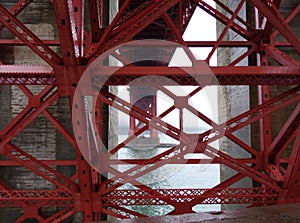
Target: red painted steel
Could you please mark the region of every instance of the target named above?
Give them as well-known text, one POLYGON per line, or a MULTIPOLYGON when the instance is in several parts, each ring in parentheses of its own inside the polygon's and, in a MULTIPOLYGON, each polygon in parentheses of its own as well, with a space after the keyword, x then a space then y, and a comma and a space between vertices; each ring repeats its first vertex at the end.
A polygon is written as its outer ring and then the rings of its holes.
POLYGON ((91 23, 91 28, 92 42, 97 42, 100 40, 101 34, 102 34, 101 29, 103 26, 102 22, 103 20, 102 16, 103 14, 103 7, 102 0, 89 0, 89 5, 88 3, 89 9, 89 15, 91 23))
POLYGON ((82 39, 77 38, 81 35, 77 35, 77 32, 75 32, 76 27, 78 28, 78 32, 82 30, 81 24, 76 25, 75 20, 74 11, 74 7, 81 8, 77 6, 73 6, 73 1, 69 0, 65 0, 61 1, 54 0, 53 2, 54 8, 56 15, 57 26, 60 38, 62 53, 63 62, 65 66, 75 65, 79 63, 80 48, 79 44, 82 43, 82 39))
MULTIPOLYGON (((18 3, 14 5, 9 11, 10 11, 12 15, 16 16, 24 10, 22 9, 24 9, 34 0, 21 0, 17 2, 18 3)), ((4 27, 5 27, 2 23, 0 26, 0 30, 1 32, 4 27)))
POLYGON ((295 34, 288 25, 279 11, 275 4, 270 0, 263 2, 252 0, 249 1, 260 11, 262 15, 264 15, 273 26, 273 27, 279 31, 281 35, 285 37, 286 40, 290 42, 293 46, 295 51, 300 55, 300 42, 296 35, 295 34))
MULTIPOLYGON (((274 85, 294 85, 300 83, 300 71, 298 67, 278 67, 274 66, 262 67, 247 66, 243 67, 227 66, 222 67, 211 67, 212 71, 215 75, 219 85, 257 85, 261 84, 274 85)), ((49 66, 31 66, 9 65, 2 65, 0 71, 0 83, 4 85, 49 85, 58 84, 57 81, 64 77, 64 79, 78 79, 78 74, 73 70, 76 69, 80 75, 85 69, 85 67, 67 68, 65 69, 59 68, 55 74, 54 69, 49 66)), ((173 83, 175 82, 181 85, 194 85, 196 84, 192 77, 187 73, 193 73, 196 77, 197 73, 191 68, 187 67, 182 70, 181 68, 173 67, 164 67, 158 66, 152 67, 148 66, 138 67, 103 67, 93 76, 95 86, 98 82, 100 83, 107 78, 107 73, 114 72, 106 82, 107 85, 125 85, 132 80, 147 74, 153 76, 157 75, 167 77, 173 83)), ((65 80, 60 85, 66 86, 65 80)), ((152 77, 154 82, 156 78, 152 77)), ((206 84, 215 84, 214 82, 206 84)), ((157 82, 161 79, 157 78, 157 82)))
MULTIPOLYGON (((199 7, 206 12, 216 18, 216 20, 217 20, 225 25, 227 25, 230 21, 230 17, 221 12, 217 9, 214 8, 207 3, 203 1, 199 0, 196 0, 192 2, 194 2, 196 3, 198 7, 199 7)), ((246 40, 251 39, 251 36, 257 32, 255 29, 250 30, 250 31, 244 28, 235 22, 233 22, 231 28, 233 30, 238 34, 246 39, 246 40), (251 32, 252 30, 253 32, 253 33, 251 32)), ((244 24, 248 24, 245 22, 244 20, 244 24)), ((251 27, 249 24, 247 25, 251 27)))
POLYGON ((0 22, 8 29, 17 37, 21 40, 38 55, 44 60, 51 65, 57 65, 61 63, 61 60, 59 56, 52 50, 41 40, 23 24, 14 16, 6 9, 1 5, 0 6, 0 22), (33 42, 32 42, 28 40, 33 40, 33 42))
POLYGON ((269 203, 270 204, 277 202, 277 193, 271 190, 269 192, 267 196, 263 196, 266 192, 263 188, 225 188, 227 189, 219 188, 214 188, 212 189, 169 189, 137 190, 117 190, 111 193, 107 194, 104 198, 105 202, 105 206, 122 206, 122 202, 124 202, 123 205, 125 206, 129 199, 134 205, 164 205, 168 204, 161 200, 165 197, 171 198, 177 203, 184 203, 184 205, 189 206, 189 203, 199 199, 203 199, 203 204, 212 204, 216 203, 216 199, 220 201, 218 203, 226 204, 231 203, 248 203, 250 204, 254 202, 265 204, 269 203), (153 195, 152 191, 158 192, 159 195, 153 195), (212 198, 210 194, 219 194, 212 198), (254 196, 248 197, 247 195, 251 193, 254 196), (141 196, 145 199, 140 199, 141 196))
MULTIPOLYGON (((141 109, 154 116, 157 116, 157 106, 156 102, 157 98, 157 89, 152 87, 148 87, 146 88, 144 87, 132 86, 129 88, 130 94, 130 102, 135 106, 141 109)), ((133 117, 131 115, 130 120, 130 130, 129 135, 131 135, 143 128, 144 124, 144 123, 137 120, 133 117)), ((148 127, 148 129, 145 129, 150 131, 150 138, 156 138, 158 137, 156 129, 155 129, 148 127)))
MULTIPOLYGON (((163 80, 169 84, 177 83, 181 85, 199 85, 190 74, 194 76, 200 75, 200 77, 205 77, 210 78, 210 75, 203 73, 198 74, 193 68, 188 67, 183 69, 176 67, 137 67, 133 67, 129 66, 120 68, 102 67, 93 78, 93 84, 98 85, 102 83, 106 80, 106 84, 113 85, 126 85, 131 81, 146 74, 150 76, 149 78, 143 79, 148 84, 157 84, 161 82, 161 76, 168 78, 163 80), (108 73, 113 69, 114 73, 108 79, 107 73, 108 73)), ((292 85, 299 84, 299 76, 300 72, 298 67, 262 67, 249 66, 243 67, 225 66, 227 67, 210 67, 216 78, 216 80, 206 81, 208 85, 216 83, 222 85, 256 85, 260 84, 277 85, 292 85)))
MULTIPOLYGON (((6 9, 4 4, 0 4, 0 31, 7 28, 17 39, 0 39, 0 45, 19 46, 27 46, 50 65, 44 66, 39 61, 33 66, 15 64, 5 65, 5 58, 0 58, 0 85, 17 85, 28 100, 27 104, 0 133, 0 154, 9 159, 0 161, 0 166, 21 166, 28 169, 53 185, 54 190, 17 190, 0 178, 0 208, 23 208, 23 214, 14 222, 20 222, 33 218, 41 222, 60 222, 81 211, 84 223, 103 219, 103 215, 111 215, 119 218, 142 217, 147 216, 131 207, 155 205, 163 206, 168 205, 174 209, 168 214, 179 214, 193 212, 192 208, 199 204, 246 204, 252 206, 296 202, 300 201, 299 185, 300 181, 300 115, 300 71, 298 58, 294 56, 300 52, 300 42, 289 23, 300 12, 300 4, 285 19, 281 14, 280 1, 276 0, 270 1, 240 0, 237 9, 232 9, 218 0, 214 0, 218 7, 214 8, 204 1, 196 0, 157 1, 153 0, 120 0, 119 12, 108 26, 104 25, 103 0, 88 0, 85 5, 83 0, 53 1, 53 8, 56 18, 58 39, 42 40, 25 26, 17 16, 32 2, 28 0, 21 0, 10 9, 6 9), (95 88, 99 87, 107 77, 108 72, 114 71, 104 85, 120 85, 125 86, 130 82, 140 77, 151 76, 135 83, 140 86, 154 86, 175 102, 160 114, 156 114, 157 104, 156 97, 137 99, 137 92, 133 93, 131 103, 111 92, 101 91, 97 97, 94 114, 89 108, 87 99, 74 97, 78 82, 87 66, 106 50, 134 39, 145 38, 170 40, 188 47, 212 47, 207 59, 208 62, 214 52, 222 48, 245 48, 249 49, 225 66, 210 67, 215 76, 215 80, 206 81, 206 85, 236 85, 261 86, 259 105, 220 124, 216 123, 188 103, 188 100, 201 91, 203 85, 185 96, 179 96, 162 86, 173 84, 197 86, 197 82, 190 75, 205 77, 206 74, 187 67, 183 69, 177 67, 157 66, 136 66, 132 64, 124 67, 107 67, 102 64, 91 77, 95 88), (157 188, 141 183, 138 179, 166 165, 194 165, 199 164, 222 164, 235 171, 235 174, 211 188, 157 188), (43 115, 74 148, 75 160, 41 160, 13 143, 14 139, 39 116, 43 115), (96 139, 95 127, 102 134, 103 111, 104 103, 128 115, 132 121, 130 137, 108 149, 102 147, 96 152, 96 144, 88 137, 96 139), (159 130, 177 141, 179 145, 171 145, 163 151, 149 158, 118 158, 118 152, 138 136, 150 127, 153 138, 159 130), (197 6, 224 25, 223 30, 216 41, 207 40, 184 41, 182 36, 197 6), (187 110, 209 125, 210 129, 201 133, 189 134, 183 131, 182 124, 176 127, 167 122, 164 117, 176 110, 187 110), (74 133, 78 141, 57 119, 48 107, 66 95, 70 100, 70 109, 77 110, 78 119, 84 120, 73 124, 80 126, 80 130, 74 133), (234 133, 258 121, 261 126, 260 148, 251 146, 236 136, 234 133), (223 138, 224 136, 252 156, 235 158, 207 144, 223 138), (268 132, 272 131, 271 115, 288 107, 293 110, 274 138, 268 132), (260 19, 256 28, 239 15, 239 11, 247 1, 249 7, 256 7, 260 19), (244 59, 260 54, 260 66, 235 66, 244 59), (246 177, 257 183, 254 188, 237 188, 232 185, 246 177), (55 169, 59 166, 76 166, 76 173, 68 178, 55 169), (290 87, 275 97, 269 95, 269 85, 290 87), (224 38, 229 29, 245 40, 233 41, 224 38), (98 158, 98 165, 92 167, 86 159, 87 155, 98 158), (41 207, 54 207, 52 216, 45 216, 41 207), (39 86, 42 90, 35 96, 28 85, 39 86), (205 158, 187 158, 188 153, 205 154, 205 158), (132 164, 122 171, 113 165, 132 164), (271 58, 279 63, 271 67, 267 61, 271 58), (128 190, 122 187, 128 183, 136 187, 128 190), (282 35, 287 41, 275 39, 278 34, 282 35), (84 17, 89 17, 90 24, 85 24, 84 17), (49 47, 56 46, 61 55, 49 47), (105 177, 100 176, 96 169, 105 173, 105 177), (90 26, 90 34, 85 28, 90 26), (94 117, 96 125, 91 121, 94 117), (79 151, 83 147, 88 150, 79 151), (142 123, 141 129, 137 123, 142 123), (282 156, 284 152, 289 155, 282 156)), ((122 63, 131 60, 125 55, 115 52, 112 56, 122 63)))
POLYGON ((38 201, 44 203, 42 204, 38 204, 39 206, 43 206, 65 207, 65 206, 69 207, 73 207, 73 199, 71 195, 72 194, 70 194, 64 190, 10 190, 12 189, 4 190, 3 189, 0 191, 1 197, 1 201, 0 205, 2 208, 7 207, 15 207, 36 206, 38 201))
MULTIPOLYGON (((23 41, 16 39, 1 39, 0 41, 0 45, 8 45, 19 46, 17 45, 21 46, 25 46, 26 45, 23 41)), ((60 45, 60 41, 58 40, 43 40, 44 43, 49 46, 58 46, 60 45)), ((34 42, 30 40, 29 42, 34 43, 34 42)))

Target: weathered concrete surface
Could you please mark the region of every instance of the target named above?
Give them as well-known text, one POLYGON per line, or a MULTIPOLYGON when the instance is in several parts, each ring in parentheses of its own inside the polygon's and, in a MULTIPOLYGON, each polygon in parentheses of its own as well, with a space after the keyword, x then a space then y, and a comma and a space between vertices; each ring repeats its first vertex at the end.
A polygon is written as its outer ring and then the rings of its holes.
MULTIPOLYGON (((249 110, 250 106, 250 101, 249 86, 220 86, 218 89, 220 97, 224 97, 225 101, 219 100, 219 123, 223 123, 249 110)), ((238 48, 234 47, 232 48, 221 48, 217 50, 218 66, 227 66, 230 64, 247 51, 247 48, 238 48)), ((250 158, 251 155, 235 143, 224 136, 220 141, 220 150, 236 158, 250 158)), ((250 135, 250 126, 246 126, 233 134, 247 144, 251 146, 250 135)), ((224 181, 237 173, 237 172, 225 165, 220 164, 220 174, 221 182, 224 181)), ((223 41, 242 41, 245 39, 230 29, 226 33, 223 41)), ((249 178, 244 178, 234 184, 234 187, 252 187, 252 180, 249 178)), ((232 0, 222 0, 222 2, 234 11, 239 5, 240 1, 232 0)), ((222 210, 232 210, 240 208, 242 205, 234 205, 222 204, 222 210)), ((247 16, 247 9, 245 3, 239 13, 240 17, 246 20, 247 16)), ((224 28, 224 25, 217 21, 217 36, 220 36, 224 28)), ((238 66, 248 66, 249 62, 247 57, 236 65, 238 66)), ((225 11, 217 6, 217 9, 226 15, 229 16, 225 11)))
POLYGON ((131 220, 105 221, 108 222, 113 223, 201 223, 258 223, 262 222, 283 223, 293 223, 300 222, 300 203, 294 204, 279 205, 264 207, 251 208, 232 211, 213 213, 186 214, 185 215, 171 216, 158 217, 142 218, 131 220))

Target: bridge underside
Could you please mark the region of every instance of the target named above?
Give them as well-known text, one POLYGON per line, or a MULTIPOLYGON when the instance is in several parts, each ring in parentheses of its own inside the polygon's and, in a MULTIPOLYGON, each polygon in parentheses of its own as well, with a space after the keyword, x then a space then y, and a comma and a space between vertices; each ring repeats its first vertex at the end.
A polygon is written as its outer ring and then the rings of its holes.
MULTIPOLYGON (((119 0, 119 11, 108 25, 106 16, 107 2, 100 0, 53 0, 46 3, 56 18, 53 39, 43 39, 31 30, 24 21, 29 21, 27 11, 31 4, 39 5, 31 0, 18 0, 14 4, 0 4, 0 32, 10 32, 11 38, 0 38, 0 48, 11 47, 16 48, 25 46, 38 56, 34 62, 29 56, 22 62, 7 60, 4 52, 0 62, 0 82, 2 89, 11 85, 11 92, 20 91, 25 99, 20 108, 1 130, 0 139, 1 168, 23 167, 50 185, 47 189, 26 188, 22 182, 17 186, 10 184, 7 178, 0 179, 0 207, 4 210, 20 210, 14 222, 22 222, 28 219, 35 219, 40 222, 61 222, 81 212, 83 222, 104 220, 107 215, 122 218, 146 217, 139 207, 167 206, 169 215, 192 213, 195 206, 205 204, 243 204, 250 207, 300 202, 300 85, 300 48, 299 33, 294 26, 299 20, 300 5, 291 1, 289 8, 279 0, 258 1, 254 0, 239 0, 236 8, 232 9, 221 1, 215 0, 216 8, 201 0, 137 0, 119 0), (258 103, 247 110, 223 121, 213 120, 188 101, 200 94, 206 86, 225 86, 229 85, 258 87, 258 103), (184 166, 205 164, 222 165, 235 173, 210 188, 188 188, 156 187, 142 182, 141 178, 166 166, 184 166), (73 158, 61 157, 39 157, 40 150, 31 151, 21 137, 40 116, 72 147, 73 158), (170 99, 171 105, 157 113, 136 105, 108 87, 115 86, 127 86, 132 84, 136 86, 153 87, 170 99), (123 148, 149 128, 165 135, 175 142, 149 157, 123 158, 120 154, 123 148), (185 41, 182 36, 196 8, 214 17, 221 28, 216 41, 208 40, 185 41), (113 144, 107 143, 108 119, 104 112, 113 108, 144 125, 135 129, 127 138, 113 144), (166 63, 145 66, 135 63, 140 47, 144 50, 150 47, 163 48, 165 53, 160 60, 166 63), (214 53, 222 54, 225 49, 243 49, 233 60, 222 66, 211 66, 210 62, 214 53), (184 128, 184 115, 186 111, 208 127, 205 131, 191 133, 184 128), (237 149, 246 152, 246 157, 235 157, 226 153, 214 143, 224 138, 235 144, 237 149), (259 136, 259 145, 250 144, 239 138, 236 133, 246 127, 256 128, 259 136), (175 49, 182 49, 192 65, 183 67, 168 66, 175 49), (70 116, 56 113, 52 106, 63 98, 68 98, 70 116), (210 47, 210 52, 205 60, 197 60, 189 48, 210 47), (244 7, 255 12, 256 23, 249 21, 238 13, 244 7), (167 86, 194 86, 184 95, 179 95, 167 86), (170 123, 165 117, 177 110, 178 125, 170 123), (236 183, 246 178, 253 182, 253 187, 237 187, 236 183), (63 167, 73 167, 74 173, 64 174, 63 167), (239 40, 225 39, 228 32, 233 33, 239 40), (118 62, 109 67, 108 57, 118 62), (65 127, 72 120, 73 131, 65 127), (283 113, 287 119, 277 119, 278 115, 283 113), (138 42, 145 39, 152 39, 147 42, 138 42), (251 61, 244 65, 243 60, 251 61), (282 5, 286 7, 283 14, 282 5), (278 88, 276 94, 271 93, 278 88), (127 47, 117 47, 122 44, 127 47)), ((55 149, 63 152, 64 147, 55 149)), ((147 54, 150 58, 157 54, 147 54)), ((30 134, 40 134, 38 130, 30 134)))

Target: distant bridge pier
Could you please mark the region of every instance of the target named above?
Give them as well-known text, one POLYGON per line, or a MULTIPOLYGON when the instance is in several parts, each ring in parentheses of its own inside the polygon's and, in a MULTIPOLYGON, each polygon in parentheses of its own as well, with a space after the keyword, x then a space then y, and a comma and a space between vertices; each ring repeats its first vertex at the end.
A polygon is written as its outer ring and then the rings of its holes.
MULTIPOLYGON (((143 110, 147 113, 155 117, 157 116, 157 88, 149 86, 130 86, 129 90, 130 94, 130 102, 133 106, 133 111, 135 107, 143 110)), ((149 126, 147 128, 146 124, 136 119, 133 113, 130 117, 130 126, 129 135, 133 135, 136 134, 136 138, 129 144, 130 147, 137 148, 147 148, 152 147, 152 148, 156 146, 160 143, 160 139, 159 139, 157 130, 149 126), (139 134, 138 134, 143 127, 145 130, 139 134)))

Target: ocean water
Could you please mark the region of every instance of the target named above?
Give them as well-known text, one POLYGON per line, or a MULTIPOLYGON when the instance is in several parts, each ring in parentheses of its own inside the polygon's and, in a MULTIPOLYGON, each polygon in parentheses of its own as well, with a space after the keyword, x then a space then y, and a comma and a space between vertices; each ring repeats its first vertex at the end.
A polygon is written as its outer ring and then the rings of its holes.
MULTIPOLYGON (((180 188, 184 189, 193 188, 212 188, 220 182, 220 167, 216 164, 166 164, 137 179, 141 183, 156 189, 176 189, 180 188)), ((141 150, 124 147, 118 151, 118 159, 148 159, 157 155, 169 149, 171 147, 159 147, 141 150)), ((173 210, 172 206, 135 206, 131 207, 126 207, 139 212, 140 212, 149 216, 164 215, 173 210)), ((201 212, 220 211, 221 207, 220 205, 197 205, 192 208, 196 212, 201 212)), ((161 144, 162 143, 177 143, 176 141, 162 134, 159 134, 161 144)), ((132 168, 134 165, 123 164, 125 165, 117 165, 118 170, 122 172, 132 168)), ((183 158, 188 159, 199 158, 199 155, 189 154, 183 158)), ((119 143, 126 139, 127 135, 119 135, 119 143)), ((127 184, 124 188, 134 188, 134 185, 127 184)))

